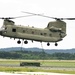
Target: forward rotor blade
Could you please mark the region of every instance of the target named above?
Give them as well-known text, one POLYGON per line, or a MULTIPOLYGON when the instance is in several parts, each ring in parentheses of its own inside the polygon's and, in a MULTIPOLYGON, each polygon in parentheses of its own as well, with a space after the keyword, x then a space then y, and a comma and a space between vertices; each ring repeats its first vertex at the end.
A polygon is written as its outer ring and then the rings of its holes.
POLYGON ((0 17, 0 19, 15 19, 12 17, 0 17))
POLYGON ((0 17, 0 19, 12 19, 21 18, 26 17, 35 16, 33 15, 25 15, 27 16, 23 16, 13 17, 0 17))
POLYGON ((25 15, 27 16, 23 16, 13 17, 14 19, 19 18, 28 17, 33 16, 35 15, 25 15))

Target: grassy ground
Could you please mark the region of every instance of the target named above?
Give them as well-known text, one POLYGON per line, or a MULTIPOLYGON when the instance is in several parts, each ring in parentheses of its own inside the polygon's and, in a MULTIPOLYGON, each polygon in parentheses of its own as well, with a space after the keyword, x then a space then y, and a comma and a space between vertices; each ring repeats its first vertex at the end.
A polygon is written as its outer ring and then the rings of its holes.
POLYGON ((5 59, 0 59, 0 71, 13 72, 18 72, 16 71, 23 72, 51 72, 62 73, 75 74, 75 60, 13 60, 9 59, 11 60, 7 59, 9 60, 5 59), (41 67, 22 67, 18 66, 20 65, 20 62, 40 62, 41 63, 41 67), (62 69, 63 68, 65 69, 62 69), (69 68, 70 68, 70 69, 69 70, 69 68))

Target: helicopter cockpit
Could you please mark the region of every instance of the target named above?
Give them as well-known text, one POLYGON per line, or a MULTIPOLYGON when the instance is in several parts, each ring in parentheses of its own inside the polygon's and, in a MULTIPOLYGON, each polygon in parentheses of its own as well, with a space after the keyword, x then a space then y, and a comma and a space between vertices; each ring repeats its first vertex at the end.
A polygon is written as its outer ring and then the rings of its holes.
POLYGON ((7 33, 6 32, 7 27, 5 26, 10 25, 15 25, 15 22, 11 20, 8 18, 1 18, 4 19, 3 25, 0 29, 0 36, 2 33, 3 32, 7 33))

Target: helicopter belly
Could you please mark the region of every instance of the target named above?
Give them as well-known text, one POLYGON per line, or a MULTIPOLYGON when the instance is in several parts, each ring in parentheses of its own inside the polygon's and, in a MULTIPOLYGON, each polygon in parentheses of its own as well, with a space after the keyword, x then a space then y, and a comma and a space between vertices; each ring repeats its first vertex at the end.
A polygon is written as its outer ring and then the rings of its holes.
POLYGON ((57 37, 44 36, 40 35, 27 34, 19 33, 20 32, 16 33, 12 34, 14 33, 5 33, 1 35, 12 38, 24 39, 37 41, 46 42, 57 42, 63 40, 61 38, 57 37))
MULTIPOLYGON (((37 41, 46 42, 57 42, 62 40, 62 37, 61 39, 59 33, 53 33, 53 36, 49 35, 47 35, 35 34, 31 33, 27 32, 29 33, 24 33, 20 31, 20 32, 16 29, 18 28, 11 28, 11 26, 9 30, 9 27, 7 31, 3 31, 1 34, 3 35, 1 36, 4 36, 12 38, 24 39, 37 41)), ((49 32, 45 31, 43 31, 47 33, 49 32)), ((38 33, 39 33, 39 32, 38 31, 38 33)))
POLYGON ((38 41, 40 41, 43 42, 41 41, 46 42, 57 42, 61 40, 60 38, 56 37, 51 37, 38 35, 26 34, 18 33, 16 36, 16 38, 23 39, 33 40, 38 41))

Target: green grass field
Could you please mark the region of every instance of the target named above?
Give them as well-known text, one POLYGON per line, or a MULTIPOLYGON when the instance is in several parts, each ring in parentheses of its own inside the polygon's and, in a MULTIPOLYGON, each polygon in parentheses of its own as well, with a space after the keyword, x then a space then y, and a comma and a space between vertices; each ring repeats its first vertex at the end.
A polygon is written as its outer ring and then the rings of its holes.
POLYGON ((0 59, 0 71, 11 72, 51 72, 62 73, 75 74, 75 60, 15 60, 7 59, 9 60, 5 59, 0 59), (28 66, 24 67, 26 66, 22 67, 18 66, 20 65, 20 62, 40 62, 41 63, 41 67, 35 67, 31 66, 33 67, 26 67, 28 66), (64 68, 64 69, 63 70, 63 68, 64 68), (70 69, 69 70, 69 68, 70 68, 70 69))

